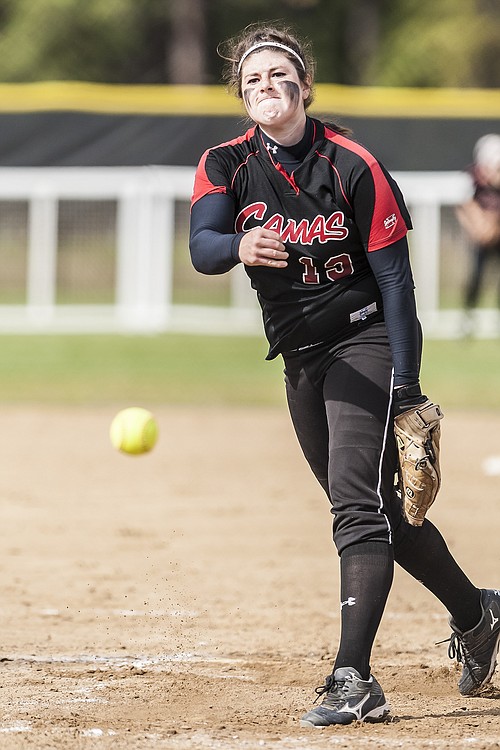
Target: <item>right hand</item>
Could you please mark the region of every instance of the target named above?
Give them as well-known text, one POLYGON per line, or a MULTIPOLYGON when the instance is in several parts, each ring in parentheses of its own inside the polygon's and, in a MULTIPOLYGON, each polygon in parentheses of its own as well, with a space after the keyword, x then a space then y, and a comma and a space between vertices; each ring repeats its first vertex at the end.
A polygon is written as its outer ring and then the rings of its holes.
POLYGON ((241 240, 238 251, 240 259, 244 265, 251 266, 266 266, 272 268, 285 268, 287 264, 288 253, 277 232, 260 227, 256 227, 245 234, 241 240))

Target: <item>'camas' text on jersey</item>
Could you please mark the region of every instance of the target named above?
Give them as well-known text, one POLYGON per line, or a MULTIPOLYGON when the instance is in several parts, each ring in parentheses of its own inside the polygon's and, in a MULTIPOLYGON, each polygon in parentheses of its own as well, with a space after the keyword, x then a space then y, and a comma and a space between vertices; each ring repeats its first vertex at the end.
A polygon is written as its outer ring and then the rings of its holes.
POLYGON ((277 212, 266 218, 269 213, 267 204, 263 202, 256 202, 241 210, 236 219, 235 226, 236 232, 244 232, 249 230, 248 221, 252 218, 256 219, 261 227, 267 229, 275 231, 279 234, 283 243, 289 242, 310 245, 317 241, 325 243, 331 240, 343 240, 349 235, 349 230, 344 224, 344 214, 340 211, 335 211, 329 216, 317 215, 311 220, 304 218, 298 220, 294 218, 286 218, 277 212))

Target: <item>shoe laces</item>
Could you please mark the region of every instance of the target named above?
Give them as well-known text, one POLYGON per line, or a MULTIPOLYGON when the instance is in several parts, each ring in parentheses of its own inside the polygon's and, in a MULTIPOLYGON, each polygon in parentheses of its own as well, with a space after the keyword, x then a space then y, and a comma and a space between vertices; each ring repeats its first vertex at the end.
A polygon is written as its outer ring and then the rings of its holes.
POLYGON ((342 680, 339 681, 335 680, 334 675, 330 674, 325 679, 325 684, 314 689, 317 696, 313 703, 316 703, 326 693, 328 698, 334 698, 337 700, 342 700, 341 692, 347 692, 346 681, 342 680))
POLYGON ((443 643, 449 643, 448 650, 448 657, 451 659, 456 659, 457 663, 461 663, 470 666, 471 661, 471 657, 460 636, 455 632, 451 634, 450 638, 437 642, 436 645, 439 645, 443 643))
POLYGON ((463 663, 467 661, 467 651, 461 639, 457 633, 453 633, 448 640, 449 642, 448 651, 448 655, 450 659, 455 659, 459 663, 463 663))

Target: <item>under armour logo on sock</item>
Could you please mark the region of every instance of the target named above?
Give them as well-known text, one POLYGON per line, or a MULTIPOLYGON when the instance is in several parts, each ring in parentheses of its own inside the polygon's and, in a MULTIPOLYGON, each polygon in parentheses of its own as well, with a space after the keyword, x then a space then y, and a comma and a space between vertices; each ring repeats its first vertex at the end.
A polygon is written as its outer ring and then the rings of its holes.
POLYGON ((347 601, 341 602, 341 610, 345 605, 350 606, 354 606, 356 603, 356 598, 354 597, 348 597, 347 601))

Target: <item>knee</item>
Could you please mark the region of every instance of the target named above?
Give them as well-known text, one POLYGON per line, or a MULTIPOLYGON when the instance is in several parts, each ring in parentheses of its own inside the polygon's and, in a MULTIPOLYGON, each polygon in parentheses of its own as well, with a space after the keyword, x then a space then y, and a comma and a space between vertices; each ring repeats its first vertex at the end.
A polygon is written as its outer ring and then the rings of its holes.
POLYGON ((382 542, 386 544, 391 543, 391 530, 388 518, 384 515, 372 513, 364 511, 352 512, 346 513, 342 513, 336 514, 333 524, 333 540, 340 556, 345 549, 354 545, 367 542, 382 542))

